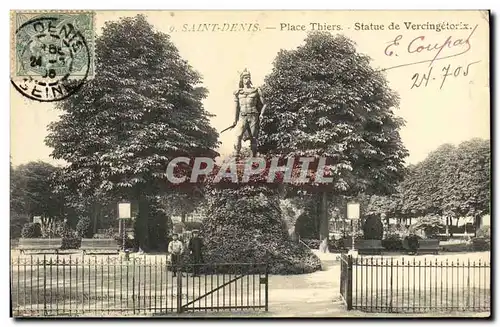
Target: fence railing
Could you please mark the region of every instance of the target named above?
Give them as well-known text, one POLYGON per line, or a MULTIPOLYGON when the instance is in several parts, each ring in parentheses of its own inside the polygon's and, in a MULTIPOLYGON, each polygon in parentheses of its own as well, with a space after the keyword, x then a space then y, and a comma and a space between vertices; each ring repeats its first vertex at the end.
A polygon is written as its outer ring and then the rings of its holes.
POLYGON ((126 260, 116 257, 89 256, 76 258, 46 255, 17 258, 11 262, 11 294, 12 312, 14 317, 27 316, 115 316, 138 315, 158 315, 191 311, 252 310, 268 310, 268 272, 266 264, 250 264, 236 263, 171 266, 164 257, 137 257, 126 260))
POLYGON ((362 257, 353 258, 344 254, 341 258, 341 294, 348 310, 355 309, 371 312, 416 312, 439 311, 468 311, 485 312, 490 311, 491 303, 491 282, 490 277, 491 267, 488 262, 477 261, 443 260, 433 259, 414 260, 405 259, 362 257))

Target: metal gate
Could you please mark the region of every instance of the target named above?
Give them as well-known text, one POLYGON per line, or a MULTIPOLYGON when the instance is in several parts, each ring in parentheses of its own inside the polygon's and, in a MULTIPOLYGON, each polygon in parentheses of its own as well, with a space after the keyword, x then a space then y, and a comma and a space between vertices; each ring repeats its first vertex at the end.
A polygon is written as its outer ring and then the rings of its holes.
POLYGON ((174 268, 168 264, 165 257, 137 257, 126 260, 120 257, 98 256, 31 255, 14 258, 11 262, 11 309, 13 317, 56 316, 141 316, 200 311, 268 310, 268 272, 266 264, 227 263, 217 264, 186 265, 174 268), (176 277, 173 270, 177 270, 176 277))
POLYGON ((240 263, 232 264, 228 263, 226 264, 193 264, 184 266, 182 269, 188 273, 179 280, 178 289, 182 293, 187 295, 181 298, 180 312, 200 311, 244 310, 268 310, 268 273, 266 264, 246 264, 240 263), (198 275, 194 274, 198 268, 200 273, 198 275))

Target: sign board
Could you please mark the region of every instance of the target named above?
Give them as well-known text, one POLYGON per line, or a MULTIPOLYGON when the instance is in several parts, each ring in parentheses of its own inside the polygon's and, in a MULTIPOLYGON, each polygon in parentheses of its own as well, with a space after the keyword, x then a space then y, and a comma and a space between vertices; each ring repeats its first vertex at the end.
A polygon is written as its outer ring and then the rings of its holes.
POLYGON ((35 223, 41 224, 42 222, 42 217, 40 216, 34 216, 33 219, 33 223, 34 223, 37 224, 35 223))
POLYGON ((131 204, 129 203, 119 203, 118 206, 118 218, 121 219, 130 219, 131 217, 131 204))
POLYGON ((360 204, 358 203, 348 203, 347 206, 347 218, 350 219, 359 219, 360 217, 360 204))

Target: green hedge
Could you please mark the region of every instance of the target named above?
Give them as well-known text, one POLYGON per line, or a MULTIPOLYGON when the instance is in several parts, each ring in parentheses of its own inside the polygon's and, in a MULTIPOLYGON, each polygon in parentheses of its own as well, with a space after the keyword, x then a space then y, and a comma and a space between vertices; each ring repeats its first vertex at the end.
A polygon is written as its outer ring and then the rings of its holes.
POLYGON ((42 236, 41 228, 40 224, 36 223, 28 223, 23 226, 21 233, 22 238, 38 238, 42 236))

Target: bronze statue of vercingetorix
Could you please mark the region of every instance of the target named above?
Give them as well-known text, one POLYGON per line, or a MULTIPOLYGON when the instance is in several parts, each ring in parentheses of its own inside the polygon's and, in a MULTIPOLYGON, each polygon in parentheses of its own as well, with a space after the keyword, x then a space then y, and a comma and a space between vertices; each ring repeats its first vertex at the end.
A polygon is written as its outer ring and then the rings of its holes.
POLYGON ((260 88, 254 87, 251 81, 251 74, 246 68, 240 75, 239 89, 234 92, 235 112, 235 118, 233 124, 225 130, 237 127, 237 137, 235 146, 236 152, 236 156, 239 157, 241 149, 241 142, 249 140, 251 141, 251 147, 253 157, 257 156, 257 141, 260 125, 260 121, 266 109, 266 104, 260 88))

